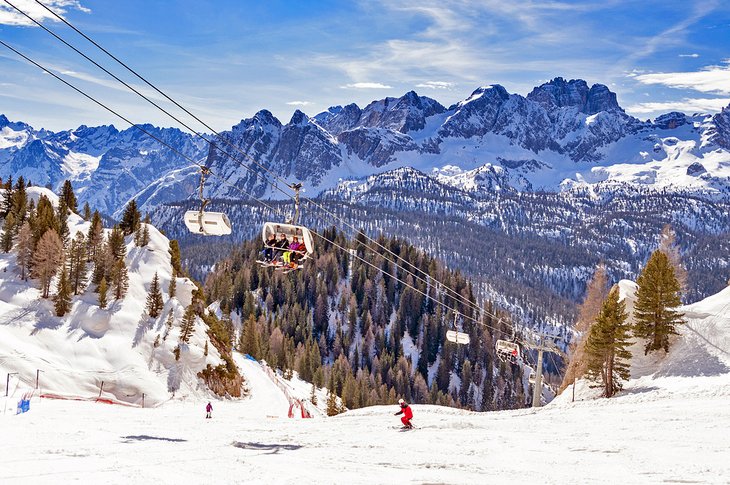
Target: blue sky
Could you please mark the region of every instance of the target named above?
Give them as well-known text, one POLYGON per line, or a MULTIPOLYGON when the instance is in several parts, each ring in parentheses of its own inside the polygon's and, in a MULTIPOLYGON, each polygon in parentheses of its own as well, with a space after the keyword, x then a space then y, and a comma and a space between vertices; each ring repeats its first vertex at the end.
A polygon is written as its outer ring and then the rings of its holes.
MULTIPOLYGON (((412 89, 448 105, 467 97, 477 86, 499 82, 511 92, 526 94, 535 86, 559 75, 608 85, 628 112, 643 119, 668 111, 717 111, 730 103, 730 2, 723 0, 604 0, 600 1, 396 0, 331 1, 162 0, 44 0, 62 11, 66 18, 221 131, 262 109, 268 109, 286 123, 297 108, 312 116, 332 105, 354 102, 362 106, 375 99, 400 95, 412 89)), ((57 130, 105 123, 124 124, 0 46, 0 113, 36 126, 57 130)), ((0 38, 60 73, 138 122, 172 126, 176 123, 131 94, 39 28, 29 26, 0 0, 0 38)), ((50 18, 33 0, 10 0, 107 66, 119 70, 66 27, 50 18)))

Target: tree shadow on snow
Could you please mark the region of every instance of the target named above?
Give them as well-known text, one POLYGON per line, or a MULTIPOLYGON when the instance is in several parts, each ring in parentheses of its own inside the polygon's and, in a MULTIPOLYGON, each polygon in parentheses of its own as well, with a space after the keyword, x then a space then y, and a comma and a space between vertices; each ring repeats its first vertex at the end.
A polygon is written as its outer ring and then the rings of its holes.
POLYGON ((250 450, 263 451, 267 451, 269 452, 264 454, 278 454, 282 450, 290 451, 294 451, 303 447, 301 445, 283 444, 268 444, 253 442, 242 442, 234 441, 233 446, 238 448, 250 450))
POLYGON ((131 443, 141 441, 147 441, 152 440, 172 442, 187 442, 187 439, 172 438, 160 437, 145 435, 131 435, 122 437, 125 443, 131 443))

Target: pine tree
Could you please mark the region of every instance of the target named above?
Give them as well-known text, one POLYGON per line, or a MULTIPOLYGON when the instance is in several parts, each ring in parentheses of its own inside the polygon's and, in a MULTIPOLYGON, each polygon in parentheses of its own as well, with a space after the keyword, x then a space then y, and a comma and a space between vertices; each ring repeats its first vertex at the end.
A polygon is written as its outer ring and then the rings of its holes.
POLYGON ((625 306, 625 302, 620 299, 618 286, 614 286, 604 303, 595 323, 591 328, 586 344, 586 354, 588 365, 587 374, 591 380, 601 380, 604 397, 611 397, 622 388, 622 381, 627 380, 630 374, 629 365, 631 354, 627 349, 630 344, 631 327, 627 320, 628 316, 625 306))
POLYGON ((107 292, 108 290, 106 278, 102 277, 101 281, 98 287, 98 304, 101 309, 106 308, 107 304, 107 292))
POLYGON ((98 286, 103 278, 109 277, 111 273, 111 268, 113 265, 113 259, 109 253, 106 244, 102 241, 101 245, 95 250, 94 266, 92 276, 92 283, 98 286))
POLYGON ((25 221, 27 209, 27 198, 26 185, 23 177, 20 176, 11 194, 10 207, 10 212, 13 213, 16 224, 20 224, 25 221))
POLYGON ((660 235, 660 241, 658 249, 666 254, 670 264, 674 270, 675 276, 680 286, 680 291, 682 294, 686 291, 688 276, 687 271, 682 262, 679 247, 676 241, 676 234, 671 225, 667 224, 664 227, 660 235))
POLYGON ((131 235, 140 227, 141 215, 138 210, 136 200, 132 199, 126 207, 119 225, 125 236, 131 235))
POLYGON ((54 305, 56 315, 60 317, 64 316, 71 308, 71 287, 68 276, 68 272, 64 264, 57 286, 57 293, 54 299, 55 304, 54 305))
POLYGON ((182 275, 181 266, 181 258, 179 246, 177 240, 170 240, 169 245, 169 252, 171 256, 171 264, 175 275, 182 275))
POLYGON ((111 275, 110 274, 115 301, 124 298, 128 289, 128 271, 125 263, 123 259, 116 262, 112 268, 111 275))
POLYGON ((5 218, 3 226, 2 236, 0 236, 0 245, 3 252, 7 253, 11 251, 13 246, 13 242, 15 235, 16 227, 15 229, 16 224, 15 217, 11 211, 5 218))
POLYGON ((244 324, 243 330, 241 336, 241 352, 248 354, 257 359, 261 358, 260 352, 259 333, 255 316, 251 314, 244 324))
POLYGON ((157 272, 155 272, 147 298, 147 313, 152 318, 157 318, 160 314, 163 307, 163 299, 161 291, 157 272))
POLYGON ((310 394, 310 400, 312 403, 312 404, 316 406, 317 404, 316 388, 315 384, 312 384, 312 386, 310 394))
POLYGON ((0 217, 4 218, 11 212, 13 200, 13 191, 12 176, 10 176, 3 186, 4 190, 4 197, 0 206, 0 217))
POLYGON ((51 281, 53 277, 57 272, 63 260, 63 244, 57 232, 53 229, 48 229, 38 243, 33 255, 33 266, 32 271, 34 276, 40 280, 42 297, 47 299, 49 295, 51 281))
POLYGON ((48 198, 42 195, 39 198, 35 213, 31 227, 33 229, 34 243, 36 246, 42 237, 48 230, 53 229, 60 237, 60 223, 52 204, 48 198))
POLYGON ((173 269, 173 275, 172 273, 168 289, 168 294, 169 298, 175 298, 176 296, 176 284, 177 286, 176 280, 177 278, 175 273, 173 269))
POLYGON ((163 336, 163 340, 167 340, 166 339, 173 326, 174 320, 174 312, 172 308, 171 308, 168 314, 166 321, 166 328, 165 332, 163 336))
POLYGON ((187 343, 194 330, 195 319, 196 315, 195 313, 195 309, 192 303, 186 308, 181 325, 180 342, 187 343))
POLYGON ((70 233, 68 223, 68 209, 63 199, 60 199, 58 204, 57 211, 57 218, 59 230, 59 234, 64 242, 64 246, 68 241, 70 233))
POLYGON ((17 253, 17 263, 21 270, 21 277, 25 282, 27 279, 27 275, 30 264, 32 260, 33 252, 33 240, 32 233, 29 222, 25 221, 23 224, 18 234, 16 249, 17 253))
POLYGON ((150 240, 149 224, 146 223, 142 225, 142 230, 140 244, 143 247, 145 247, 149 244, 150 240))
POLYGON ((87 281, 87 267, 86 248, 87 246, 85 238, 82 232, 78 232, 71 243, 69 253, 69 276, 74 296, 84 291, 87 281))
POLYGON ((62 188, 60 196, 60 200, 63 200, 67 208, 71 211, 75 213, 78 211, 77 206, 77 200, 70 182, 71 181, 65 180, 62 188))
POLYGON ((204 348, 204 356, 208 356, 209 348, 208 344, 208 340, 206 340, 204 348))
POLYGON ((646 266, 637 280, 638 288, 634 310, 634 335, 639 338, 646 339, 645 354, 662 349, 668 352, 669 348, 669 336, 678 334, 676 326, 685 323, 682 314, 674 309, 681 305, 680 296, 680 286, 675 276, 674 271, 667 256, 664 252, 657 250, 651 256, 646 266))
POLYGON ((89 262, 96 261, 98 251, 103 242, 104 238, 103 225, 101 217, 98 211, 94 211, 92 218, 90 227, 87 236, 87 257, 89 262))
POLYGON ((124 259, 126 255, 126 246, 123 232, 119 225, 115 225, 108 237, 108 249, 115 261, 120 261, 124 259))
POLYGON ((92 217, 91 209, 89 203, 85 202, 83 209, 83 219, 86 221, 90 221, 92 217))

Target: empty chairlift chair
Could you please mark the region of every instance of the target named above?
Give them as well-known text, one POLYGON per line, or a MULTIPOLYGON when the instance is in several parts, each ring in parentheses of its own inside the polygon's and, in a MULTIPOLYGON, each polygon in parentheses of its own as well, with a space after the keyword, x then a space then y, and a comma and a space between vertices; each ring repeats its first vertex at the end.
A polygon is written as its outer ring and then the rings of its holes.
POLYGON ((186 211, 184 218, 185 224, 189 231, 196 234, 218 236, 230 235, 232 231, 231 223, 226 214, 219 212, 208 212, 203 210, 197 211, 186 211))

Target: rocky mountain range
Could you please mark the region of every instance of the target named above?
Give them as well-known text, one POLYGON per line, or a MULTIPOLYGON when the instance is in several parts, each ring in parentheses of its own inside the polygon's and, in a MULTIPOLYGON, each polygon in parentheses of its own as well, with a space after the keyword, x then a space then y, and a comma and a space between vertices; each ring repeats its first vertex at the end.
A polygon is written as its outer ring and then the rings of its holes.
MULTIPOLYGON (((730 107, 715 115, 668 113, 653 120, 640 120, 627 114, 607 86, 557 78, 521 97, 498 85, 479 87, 467 99, 448 107, 411 91, 401 97, 376 100, 362 108, 354 104, 333 107, 312 117, 297 110, 286 125, 264 109, 219 135, 212 145, 176 129, 145 127, 193 159, 203 159, 217 177, 210 178, 205 190, 216 206, 228 212, 237 229, 227 243, 253 236, 262 221, 280 217, 243 198, 231 185, 259 198, 283 198, 264 178, 264 167, 289 182, 303 181, 307 194, 358 227, 375 234, 381 231, 398 234, 484 281, 484 292, 536 320, 567 320, 594 265, 604 258, 615 278, 635 278, 664 223, 673 225, 689 262, 692 298, 716 293, 727 281, 730 261, 723 251, 730 248, 728 210, 730 198, 730 107), (480 254, 482 244, 491 249, 489 259, 480 254), (467 227, 466 236, 454 236, 467 227)), ((83 202, 117 217, 132 197, 142 209, 153 213, 153 221, 190 248, 200 242, 179 224, 182 211, 195 206, 198 168, 134 129, 119 131, 109 125, 54 133, 0 117, 0 177, 24 175, 36 184, 56 186, 70 177, 83 202)), ((223 249, 214 250, 208 240, 203 250, 190 257, 189 266, 201 279, 223 249)), ((305 203, 304 222, 322 228, 338 222, 305 203)), ((287 211, 291 204, 274 202, 287 211)))
MULTIPOLYGON (((255 162, 290 182, 302 181, 310 196, 408 166, 442 183, 473 192, 508 191, 559 191, 576 185, 618 181, 659 190, 687 191, 725 198, 730 188, 730 107, 715 115, 686 116, 675 111, 646 122, 630 116, 619 105, 615 94, 603 85, 556 78, 533 89, 527 96, 511 94, 501 85, 480 87, 464 100, 449 107, 411 91, 401 97, 376 100, 362 108, 354 104, 333 107, 311 118, 298 109, 286 125, 264 109, 225 132, 211 144, 175 128, 144 127, 196 161, 203 158, 214 173, 256 197, 282 197, 261 176, 255 162)), ((198 175, 189 162, 132 127, 121 132, 112 126, 87 127, 56 133, 0 118, 0 177, 23 175, 38 184, 56 186, 69 177, 84 200, 111 216, 135 196, 142 207, 150 211, 162 204, 193 197, 198 175)), ((240 198, 232 187, 219 183, 209 186, 210 198, 240 198)))

